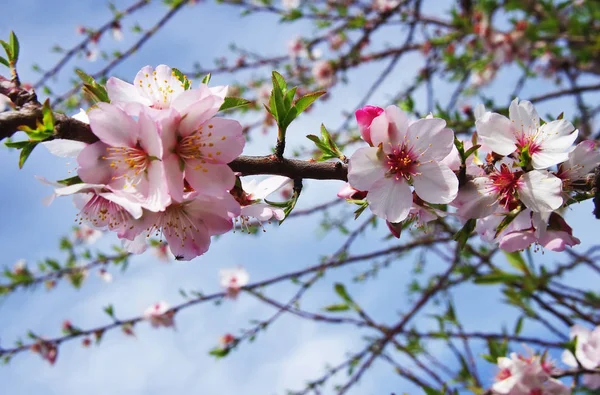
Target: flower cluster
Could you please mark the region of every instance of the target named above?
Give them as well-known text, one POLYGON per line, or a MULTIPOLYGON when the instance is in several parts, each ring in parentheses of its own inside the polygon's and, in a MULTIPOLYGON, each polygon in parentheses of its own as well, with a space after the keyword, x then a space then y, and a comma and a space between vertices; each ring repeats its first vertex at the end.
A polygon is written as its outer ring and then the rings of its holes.
POLYGON ((233 218, 241 214, 240 205, 229 192, 235 186, 236 176, 227 164, 240 155, 245 144, 241 126, 237 121, 215 117, 224 101, 227 87, 210 88, 202 83, 199 88, 191 89, 189 81, 164 64, 153 69, 148 65, 138 72, 133 85, 113 77, 107 81, 107 91, 111 103, 97 103, 87 114, 91 130, 100 141, 79 148, 77 174, 82 182, 56 189, 56 195, 76 195, 76 205, 80 208, 79 221, 86 222, 95 228, 115 231, 131 252, 143 252, 147 247, 147 239, 152 235, 159 236, 167 241, 172 252, 178 259, 189 260, 207 251, 212 236, 224 233, 233 228, 233 218))
POLYGON ((373 213, 387 221, 393 233, 402 227, 395 225, 416 218, 419 226, 449 212, 439 210, 438 204, 449 204, 456 209, 455 216, 465 223, 470 220, 476 220, 475 229, 484 240, 498 244, 503 250, 512 252, 526 248, 535 243, 551 251, 562 251, 568 246, 579 244, 570 227, 558 211, 570 203, 591 197, 585 190, 588 175, 600 162, 600 156, 594 141, 583 141, 573 146, 579 133, 570 122, 561 118, 543 124, 531 102, 515 99, 509 107, 509 117, 487 111, 482 105, 475 110, 477 135, 481 142, 460 142, 462 153, 469 152, 468 158, 462 157, 455 145, 453 132, 446 128, 443 120, 430 117, 410 122, 402 111, 393 105, 385 109, 369 105, 357 111, 356 116, 363 140, 371 146, 358 149, 350 158, 348 178, 351 190, 345 189, 337 196, 355 199, 365 197, 373 213), (466 170, 464 185, 459 189, 456 174, 463 165, 466 170))
POLYGON ((525 356, 515 353, 511 353, 510 358, 502 357, 498 358, 498 363, 499 371, 496 376, 492 389, 495 394, 526 395, 540 395, 544 394, 561 395, 567 395, 571 393, 570 389, 560 381, 551 377, 554 367, 552 363, 544 356, 535 355, 525 356))

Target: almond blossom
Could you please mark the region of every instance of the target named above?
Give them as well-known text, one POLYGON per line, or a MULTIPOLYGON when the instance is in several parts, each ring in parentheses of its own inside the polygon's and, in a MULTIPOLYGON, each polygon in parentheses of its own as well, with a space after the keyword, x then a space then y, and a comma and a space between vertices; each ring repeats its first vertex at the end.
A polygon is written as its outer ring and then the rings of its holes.
POLYGON ((476 120, 477 133, 484 143, 494 152, 501 155, 508 155, 516 151, 524 160, 529 161, 534 169, 544 169, 567 160, 571 146, 578 136, 578 132, 571 123, 563 119, 553 121, 540 125, 540 119, 532 103, 524 100, 519 102, 518 98, 513 100, 509 108, 509 118, 496 113, 486 112, 483 116, 476 120))
MULTIPOLYGON (((570 331, 570 338, 573 339, 576 337, 575 356, 570 350, 565 350, 562 355, 562 361, 567 365, 575 368, 580 365, 586 369, 595 369, 600 367, 600 325, 593 330, 582 327, 578 325, 574 325, 570 331)), ((583 377, 583 384, 590 389, 600 389, 600 374, 585 374, 583 377)))
POLYGON ((249 281, 249 274, 243 267, 239 266, 239 267, 231 269, 224 269, 220 270, 219 274, 220 280, 220 285, 226 289, 227 295, 231 298, 236 298, 239 293, 241 288, 247 285, 249 281))
POLYGON ((184 191, 184 179, 196 191, 203 194, 215 196, 226 194, 234 186, 235 176, 228 164, 240 155, 245 145, 241 124, 237 121, 220 118, 213 118, 217 111, 212 105, 214 99, 208 98, 191 105, 182 116, 177 111, 171 111, 161 122, 161 134, 164 153, 162 160, 166 171, 168 191, 175 201, 182 201, 184 191))
POLYGON ((465 218, 482 218, 492 214, 500 207, 507 211, 512 211, 522 203, 528 208, 536 212, 549 212, 557 209, 563 204, 562 191, 562 183, 559 178, 544 170, 533 170, 525 173, 513 159, 505 158, 497 163, 488 175, 480 176, 469 182, 461 189, 456 203, 459 207, 457 214, 465 218))
POLYGON ((114 77, 109 78, 106 87, 111 103, 116 104, 134 116, 140 111, 140 107, 150 108, 151 114, 158 116, 163 109, 173 108, 179 111, 183 111, 190 105, 208 97, 215 99, 213 103, 217 110, 221 105, 227 92, 227 88, 222 86, 210 88, 205 84, 201 84, 200 88, 186 90, 184 83, 179 80, 173 70, 165 65, 158 65, 155 70, 150 66, 144 67, 136 74, 133 85, 114 77))
POLYGON ((596 148, 596 142, 592 140, 586 140, 581 142, 569 152, 567 160, 559 165, 556 175, 563 181, 563 185, 566 189, 570 189, 573 184, 579 181, 584 181, 589 173, 593 172, 596 167, 600 164, 600 153, 596 148))
POLYGON ((142 253, 147 247, 147 239, 151 236, 164 237, 176 259, 187 261, 205 253, 209 248, 212 236, 225 233, 232 229, 233 223, 231 218, 240 214, 240 206, 230 194, 219 197, 211 197, 193 193, 182 202, 169 205, 164 211, 160 212, 145 211, 139 219, 130 222, 127 230, 121 236, 131 242, 126 244, 127 250, 134 253, 142 253))
POLYGON ((449 203, 456 197, 458 190, 458 180, 450 168, 441 162, 452 150, 454 135, 451 130, 446 128, 445 120, 432 118, 419 120, 409 123, 405 113, 395 106, 388 106, 384 112, 373 120, 370 127, 370 133, 373 147, 360 148, 352 156, 349 162, 348 181, 353 188, 368 192, 367 197, 372 213, 393 223, 397 223, 408 217, 412 204, 412 193, 409 185, 413 185, 417 196, 427 203, 449 203))
POLYGON ((81 244, 81 243, 92 244, 96 242, 103 234, 101 231, 92 228, 84 224, 80 226, 75 228, 73 232, 73 236, 76 243, 81 244))
POLYGON ((498 394, 521 395, 540 395, 544 394, 555 395, 567 395, 571 393, 569 387, 558 380, 551 377, 551 374, 554 368, 552 363, 543 356, 532 355, 528 357, 523 356, 516 353, 511 353, 510 358, 502 357, 498 358, 498 365, 499 371, 496 377, 496 381, 492 388, 493 393, 498 394))
POLYGON ((105 103, 98 103, 96 108, 88 114, 92 131, 101 140, 84 148, 77 158, 79 164, 78 175, 86 183, 106 185, 111 190, 125 192, 147 209, 154 211, 163 210, 170 202, 165 176, 165 171, 161 161, 163 154, 163 149, 156 123, 144 112, 140 113, 137 121, 116 106, 105 103))
POLYGON ((170 307, 165 301, 160 301, 148 307, 143 313, 144 319, 148 320, 153 328, 164 327, 174 327, 174 312, 170 311, 170 307))
POLYGON ((241 213, 239 217, 242 227, 248 227, 250 223, 250 217, 255 218, 260 222, 264 222, 269 220, 274 217, 278 220, 282 220, 285 215, 283 209, 271 205, 264 200, 268 196, 292 182, 290 178, 282 176, 272 176, 258 182, 254 179, 248 181, 244 178, 241 179, 242 191, 237 193, 236 200, 241 204, 241 213))
POLYGON ((335 70, 332 63, 328 60, 321 60, 316 62, 313 66, 312 70, 312 74, 316 84, 321 87, 328 87, 334 84, 335 80, 335 70))

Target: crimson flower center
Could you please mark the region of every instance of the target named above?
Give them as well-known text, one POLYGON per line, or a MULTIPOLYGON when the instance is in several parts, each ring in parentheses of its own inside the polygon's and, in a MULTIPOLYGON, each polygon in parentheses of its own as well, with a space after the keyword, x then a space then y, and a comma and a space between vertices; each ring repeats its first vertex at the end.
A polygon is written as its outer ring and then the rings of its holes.
POLYGON ((535 136, 531 135, 527 135, 523 133, 517 137, 517 145, 521 150, 526 149, 530 156, 541 151, 541 147, 539 142, 535 141, 535 136))
POLYGON ((502 164, 499 171, 494 172, 489 176, 492 182, 495 192, 500 196, 499 201, 501 205, 510 210, 516 207, 511 207, 517 203, 515 195, 519 186, 519 180, 522 173, 520 171, 512 172, 508 165, 502 164))
POLYGON ((417 175, 417 167, 419 166, 418 157, 412 150, 403 144, 393 148, 392 152, 387 155, 387 165, 389 168, 389 173, 394 174, 397 180, 401 178, 408 180, 412 176, 417 175))
POLYGON ((507 368, 503 369, 496 375, 497 382, 498 381, 502 381, 512 376, 512 375, 511 371, 507 368))

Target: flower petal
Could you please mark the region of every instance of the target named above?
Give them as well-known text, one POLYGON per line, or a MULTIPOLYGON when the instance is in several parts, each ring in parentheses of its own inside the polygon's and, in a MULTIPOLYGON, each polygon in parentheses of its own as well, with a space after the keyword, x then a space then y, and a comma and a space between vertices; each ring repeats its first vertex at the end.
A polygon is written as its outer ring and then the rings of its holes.
POLYGON ((417 195, 426 202, 443 204, 452 202, 456 198, 458 191, 458 179, 452 170, 444 164, 439 164, 435 162, 426 162, 419 165, 419 174, 413 177, 413 184, 417 195))
POLYGON ((108 146, 100 141, 84 147, 77 157, 77 161, 80 167, 77 172, 79 176, 85 183, 100 184, 107 184, 111 182, 112 173, 112 169, 110 166, 110 161, 102 158, 106 155, 108 146))
POLYGON ((56 156, 61 157, 76 157, 88 144, 81 142, 72 140, 62 139, 56 139, 40 143, 47 148, 50 153, 56 156))
POLYGON ((138 126, 134 120, 122 110, 116 106, 106 103, 96 103, 97 107, 89 112, 90 124, 92 131, 100 140, 108 145, 116 147, 134 147, 137 143, 139 131, 138 126))
POLYGON ((199 193, 214 196, 224 196, 235 185, 235 175, 229 166, 222 164, 215 164, 203 163, 199 160, 187 160, 185 168, 185 178, 194 189, 199 193))
POLYGON ((377 216, 393 223, 403 221, 409 214, 412 203, 412 194, 409 186, 402 180, 398 181, 394 178, 382 178, 373 184, 367 196, 371 211, 377 216))
POLYGON ((126 103, 135 102, 140 103, 146 106, 150 106, 154 103, 146 97, 141 95, 138 91, 135 86, 119 79, 114 77, 110 77, 107 82, 106 87, 108 95, 112 103, 126 103))
POLYGON ((509 119, 499 114, 492 113, 489 116, 485 116, 476 120, 476 126, 477 132, 483 143, 493 151, 501 155, 508 155, 516 150, 516 139, 513 130, 513 125, 509 119))
POLYGON ((454 139, 454 134, 451 129, 445 128, 446 123, 443 119, 435 118, 420 119, 410 124, 408 129, 406 142, 420 156, 421 161, 433 160, 438 161, 442 161, 451 152, 454 139))
POLYGON ((381 158, 378 155, 378 149, 373 147, 364 147, 366 148, 361 148, 354 152, 349 161, 348 170, 348 180, 351 186, 357 190, 366 191, 370 190, 373 184, 384 177, 385 173, 385 168, 381 158))
POLYGON ((563 204, 562 189, 562 182, 559 178, 552 175, 546 171, 540 170, 533 170, 521 176, 518 191, 520 200, 529 208, 536 212, 542 212, 553 211, 557 209, 563 204))

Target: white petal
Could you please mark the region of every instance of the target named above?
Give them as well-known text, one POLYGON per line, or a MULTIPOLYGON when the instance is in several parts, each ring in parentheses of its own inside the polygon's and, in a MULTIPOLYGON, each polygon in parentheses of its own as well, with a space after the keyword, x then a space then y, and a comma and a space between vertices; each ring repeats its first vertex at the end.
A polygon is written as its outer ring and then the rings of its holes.
POLYGON ((408 216, 412 203, 412 194, 409 186, 402 180, 398 181, 393 178, 383 178, 376 182, 369 191, 367 198, 372 212, 379 217, 391 222, 396 223, 402 221, 408 216))
POLYGON ((374 183, 383 178, 385 174, 385 167, 378 155, 378 149, 373 147, 366 147, 357 150, 351 157, 349 161, 348 172, 348 180, 351 186, 358 190, 369 191, 374 183))
POLYGON ((253 199, 263 199, 292 181, 290 178, 283 176, 273 176, 267 178, 259 183, 253 190, 244 189, 246 192, 251 194, 253 199))
POLYGON ((513 131, 513 127, 511 121, 500 114, 492 113, 488 116, 478 119, 476 122, 476 126, 477 132, 483 143, 493 151, 501 155, 508 155, 516 150, 516 140, 513 131))
POLYGON ((42 145, 46 147, 50 153, 56 156, 61 157, 76 157, 88 144, 81 142, 72 140, 62 139, 54 139, 54 140, 43 142, 42 145))
POLYGON ((433 162, 428 162, 420 165, 418 169, 420 174, 413 178, 413 185, 418 196, 426 202, 443 204, 452 202, 456 198, 458 191, 458 179, 452 170, 444 164, 440 164, 433 162))
POLYGON ((563 204, 562 191, 562 181, 558 178, 546 171, 538 170, 533 170, 523 175, 520 180, 518 192, 520 200, 529 208, 536 212, 544 212, 556 210, 563 204))

